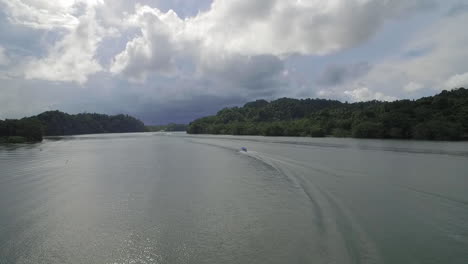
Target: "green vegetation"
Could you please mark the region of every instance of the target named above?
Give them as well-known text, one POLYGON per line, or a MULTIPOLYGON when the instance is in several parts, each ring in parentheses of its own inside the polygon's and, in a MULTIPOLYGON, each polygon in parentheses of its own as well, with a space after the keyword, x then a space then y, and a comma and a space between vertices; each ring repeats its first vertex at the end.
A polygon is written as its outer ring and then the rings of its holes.
POLYGON ((145 132, 145 127, 143 122, 133 117, 123 114, 111 116, 102 114, 90 113, 85 113, 74 115, 67 114, 59 111, 49 111, 30 118, 39 120, 44 125, 44 135, 49 136, 72 135, 86 134, 111 133, 145 132))
POLYGON ((20 120, 0 120, 0 143, 23 143, 28 142, 41 141, 43 136, 43 126, 38 120, 25 118, 20 120))
POLYGON ((189 125, 187 132, 193 134, 221 134, 244 135, 285 136, 304 136, 321 137, 325 136, 367 138, 423 139, 430 140, 457 140, 468 139, 468 89, 460 88, 449 91, 444 91, 437 95, 416 100, 402 100, 391 102, 370 101, 349 104, 337 101, 318 99, 307 99, 303 100, 284 98, 269 102, 263 100, 247 103, 242 107, 226 108, 220 111, 216 115, 197 119, 189 125))
POLYGON ((179 124, 171 123, 167 125, 160 125, 146 126, 146 131, 151 132, 158 132, 162 131, 169 132, 179 132, 186 131, 188 127, 188 125, 184 124, 179 124))
POLYGON ((24 118, 20 120, 10 120, 0 121, 0 143, 20 143, 41 141, 44 136, 77 135, 81 134, 112 133, 145 132, 145 125, 139 120, 133 117, 126 115, 119 115, 111 116, 100 114, 91 114, 85 113, 83 114, 71 115, 58 111, 49 111, 32 117, 24 118))

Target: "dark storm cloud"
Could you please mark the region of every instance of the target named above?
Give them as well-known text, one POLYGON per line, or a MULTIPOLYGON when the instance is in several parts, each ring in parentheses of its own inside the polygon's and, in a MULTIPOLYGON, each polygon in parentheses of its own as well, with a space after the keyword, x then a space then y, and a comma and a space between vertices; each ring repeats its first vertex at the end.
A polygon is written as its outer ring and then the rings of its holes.
POLYGON ((239 55, 231 56, 222 58, 215 58, 202 64, 201 69, 205 78, 212 80, 218 84, 216 85, 226 85, 237 87, 238 89, 249 90, 250 93, 256 93, 266 91, 273 93, 275 90, 281 83, 279 78, 284 69, 284 62, 275 56, 271 55, 245 56, 239 55))
POLYGON ((133 114, 137 116, 147 124, 166 124, 171 122, 178 123, 188 123, 200 117, 217 114, 216 113, 220 110, 226 107, 238 106, 244 104, 247 99, 239 96, 228 97, 224 97, 209 95, 197 96, 182 100, 175 100, 165 104, 147 104, 138 111, 133 114))

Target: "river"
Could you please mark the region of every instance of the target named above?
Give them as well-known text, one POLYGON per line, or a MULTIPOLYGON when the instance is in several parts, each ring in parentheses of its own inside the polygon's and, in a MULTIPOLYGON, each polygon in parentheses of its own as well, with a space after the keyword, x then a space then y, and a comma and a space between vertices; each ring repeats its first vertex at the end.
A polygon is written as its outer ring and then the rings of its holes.
POLYGON ((76 136, 46 139, 40 144, 0 145, 0 263, 273 263, 468 263, 468 143, 380 140, 242 137, 226 136, 193 136, 182 133, 143 133, 76 136), (247 152, 239 151, 246 146, 247 152))

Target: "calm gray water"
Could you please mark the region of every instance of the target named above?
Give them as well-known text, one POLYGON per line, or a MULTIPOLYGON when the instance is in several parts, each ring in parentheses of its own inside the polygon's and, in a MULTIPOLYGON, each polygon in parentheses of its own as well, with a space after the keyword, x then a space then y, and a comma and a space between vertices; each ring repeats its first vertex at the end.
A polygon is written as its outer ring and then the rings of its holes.
POLYGON ((183 134, 150 134, 91 135, 46 140, 40 144, 0 146, 0 263, 468 263, 468 143, 458 143, 337 139, 279 138, 212 136, 191 136, 183 134), (238 152, 241 147, 248 147, 248 153, 238 152))

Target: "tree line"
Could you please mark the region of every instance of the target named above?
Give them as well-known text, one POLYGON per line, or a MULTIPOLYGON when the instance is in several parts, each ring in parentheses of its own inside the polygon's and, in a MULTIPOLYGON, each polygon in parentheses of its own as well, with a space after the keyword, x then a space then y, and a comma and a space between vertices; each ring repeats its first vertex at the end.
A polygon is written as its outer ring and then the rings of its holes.
POLYGON ((301 136, 322 137, 327 136, 365 138, 418 139, 433 140, 468 140, 468 90, 463 87, 449 91, 444 91, 434 96, 426 97, 416 100, 401 100, 390 102, 373 101, 353 103, 343 103, 335 100, 313 99, 297 99, 283 98, 273 101, 259 100, 247 103, 242 107, 224 108, 215 115, 198 119, 189 124, 187 132, 193 134, 221 134, 244 135, 285 136, 301 136))
POLYGON ((146 126, 146 131, 151 132, 163 132, 161 131, 168 132, 184 132, 188 129, 188 125, 184 124, 168 123, 170 124, 164 125, 156 125, 146 126))
POLYGON ((58 111, 48 111, 35 116, 16 120, 12 119, 0 120, 0 142, 6 142, 17 143, 24 142, 41 141, 44 136, 51 136, 74 135, 84 134, 109 133, 145 132, 145 125, 141 121, 131 116, 122 114, 109 116, 104 114, 86 113, 72 115, 58 111))

